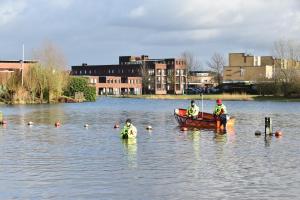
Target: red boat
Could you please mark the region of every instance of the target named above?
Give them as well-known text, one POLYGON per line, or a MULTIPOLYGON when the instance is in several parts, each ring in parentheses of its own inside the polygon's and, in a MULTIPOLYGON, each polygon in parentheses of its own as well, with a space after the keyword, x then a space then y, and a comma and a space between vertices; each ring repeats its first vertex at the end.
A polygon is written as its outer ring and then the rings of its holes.
MULTIPOLYGON (((194 119, 187 117, 187 110, 185 109, 175 109, 174 114, 175 118, 177 121, 180 127, 194 128, 205 129, 223 129, 223 127, 221 127, 220 119, 218 119, 216 120, 213 115, 213 114, 203 112, 199 112, 198 117, 197 119, 194 119)), ((227 124, 226 128, 233 128, 235 122, 235 118, 233 117, 229 117, 229 119, 227 119, 227 124)))

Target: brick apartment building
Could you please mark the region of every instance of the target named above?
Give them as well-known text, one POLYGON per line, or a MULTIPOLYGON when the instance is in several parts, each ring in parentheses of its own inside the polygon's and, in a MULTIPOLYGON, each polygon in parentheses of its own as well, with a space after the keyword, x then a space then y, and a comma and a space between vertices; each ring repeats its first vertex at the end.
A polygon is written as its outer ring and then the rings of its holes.
POLYGON ((91 84, 94 84, 99 94, 113 94, 117 95, 124 94, 140 94, 144 93, 153 94, 182 94, 187 86, 186 65, 184 61, 185 60, 172 58, 162 59, 150 59, 145 55, 140 56, 119 56, 119 64, 113 65, 88 65, 84 63, 79 66, 72 66, 71 74, 77 76, 84 76, 89 78, 91 84))
POLYGON ((2 85, 6 83, 11 76, 12 74, 17 73, 22 73, 22 69, 23 69, 25 73, 27 69, 30 64, 36 63, 36 61, 31 61, 27 60, 23 62, 22 60, 0 60, 0 85, 2 85))

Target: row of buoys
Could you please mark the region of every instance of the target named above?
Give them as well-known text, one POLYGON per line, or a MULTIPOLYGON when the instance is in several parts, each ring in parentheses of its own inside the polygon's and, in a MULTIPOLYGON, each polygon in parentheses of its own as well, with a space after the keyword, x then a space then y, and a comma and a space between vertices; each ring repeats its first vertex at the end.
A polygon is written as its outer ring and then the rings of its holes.
MULTIPOLYGON (((273 133, 267 134, 270 136, 276 135, 274 136, 276 137, 281 137, 283 135, 282 131, 278 130, 273 133)), ((262 134, 262 132, 258 130, 256 131, 255 132, 255 136, 261 136, 262 134)))
MULTIPOLYGON (((54 124, 55 127, 60 127, 61 125, 60 121, 56 121, 54 124)), ((33 126, 34 123, 31 121, 30 121, 26 124, 29 126, 33 126)), ((84 124, 84 127, 87 128, 88 128, 89 125, 88 124, 84 124)))
MULTIPOLYGON (((265 136, 269 135, 270 136, 276 135, 274 136, 276 137, 280 137, 284 134, 279 130, 278 130, 274 132, 273 133, 272 119, 269 117, 265 117, 265 136)), ((255 136, 258 136, 262 135, 262 132, 258 130, 256 131, 255 132, 255 136)))
MULTIPOLYGON (((59 121, 56 121, 54 125, 56 127, 60 127, 61 125, 59 121)), ((30 121, 26 124, 29 126, 33 126, 35 124, 31 121, 30 121)))

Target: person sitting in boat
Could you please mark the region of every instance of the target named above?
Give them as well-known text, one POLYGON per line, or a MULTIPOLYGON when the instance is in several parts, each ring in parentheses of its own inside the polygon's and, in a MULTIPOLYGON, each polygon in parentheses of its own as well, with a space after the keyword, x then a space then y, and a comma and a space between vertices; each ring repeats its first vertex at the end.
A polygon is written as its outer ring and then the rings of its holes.
POLYGON ((196 105, 194 100, 192 100, 191 103, 192 104, 188 107, 187 112, 187 116, 191 118, 196 119, 198 118, 199 111, 199 107, 196 105))
POLYGON ((215 118, 219 118, 221 123, 221 127, 223 124, 224 132, 226 132, 227 116, 227 110, 225 105, 223 104, 221 99, 217 99, 216 101, 216 105, 213 113, 215 118))
POLYGON ((137 134, 137 130, 135 126, 132 124, 131 119, 127 119, 125 124, 122 130, 121 131, 120 135, 122 139, 123 138, 124 139, 135 138, 137 134))

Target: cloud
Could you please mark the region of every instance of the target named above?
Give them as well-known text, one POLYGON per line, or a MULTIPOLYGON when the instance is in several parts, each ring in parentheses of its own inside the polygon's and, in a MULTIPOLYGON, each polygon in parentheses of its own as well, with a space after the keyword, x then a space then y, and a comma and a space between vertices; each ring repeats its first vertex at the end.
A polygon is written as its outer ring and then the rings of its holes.
POLYGON ((76 0, 49 1, 25 0, 21 1, 1 1, 0 20, 0 44, 8 48, 0 48, 0 56, 10 58, 20 54, 16 53, 23 42, 30 49, 36 48, 43 40, 48 39, 59 45, 65 52, 71 64, 77 64, 83 61, 97 63, 113 63, 117 61, 119 55, 126 55, 139 53, 157 57, 176 56, 186 50, 194 52, 196 56, 206 59, 216 51, 221 52, 252 50, 259 53, 268 54, 274 41, 283 38, 299 40, 300 22, 300 2, 296 0, 270 0, 266 1, 256 0, 249 1, 239 0, 217 0, 213 1, 203 0, 105 0, 98 1, 90 0, 86 1, 76 0))
POLYGON ((50 4, 56 7, 60 8, 65 9, 71 6, 71 4, 75 1, 71 0, 53 0, 49 1, 50 4))
POLYGON ((4 1, 0 2, 0 27, 9 23, 13 21, 25 8, 25 3, 22 1, 18 1, 19 0, 15 1, 4 1))
POLYGON ((132 18, 136 18, 143 17, 146 13, 145 8, 142 6, 138 6, 140 7, 135 8, 129 12, 129 17, 132 18))

